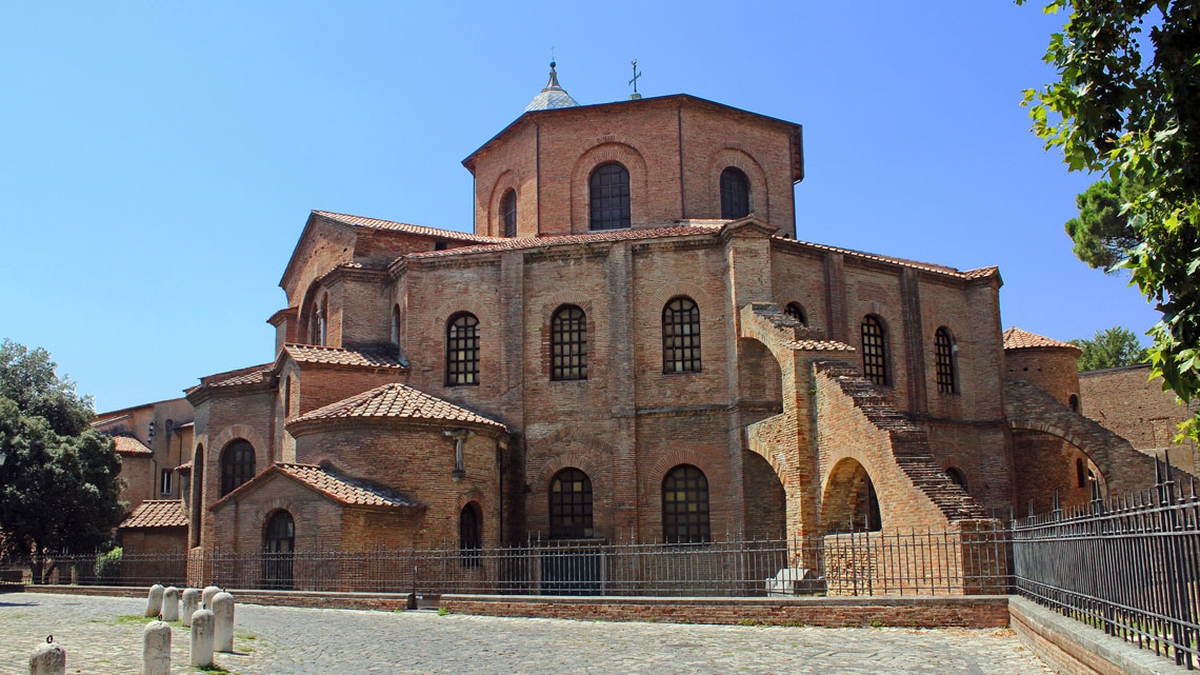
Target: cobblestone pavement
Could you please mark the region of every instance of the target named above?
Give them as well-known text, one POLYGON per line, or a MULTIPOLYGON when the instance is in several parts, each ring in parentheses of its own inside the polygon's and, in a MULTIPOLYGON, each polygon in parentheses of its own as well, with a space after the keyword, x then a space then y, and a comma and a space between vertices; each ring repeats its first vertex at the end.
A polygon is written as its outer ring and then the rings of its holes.
MULTIPOLYGON (((1052 673, 1008 630, 995 630, 867 628, 842 629, 682 625, 449 616, 428 612, 394 613, 284 608, 245 605, 236 607, 236 654, 217 654, 217 665, 240 675, 399 673, 410 674, 456 673, 600 674, 735 673, 778 674, 835 673, 858 674, 1016 675, 1052 673)), ((140 674, 144 600, 25 593, 0 595, 0 674, 28 674, 28 656, 51 632, 68 653, 68 673, 140 674)), ((173 673, 189 673, 187 628, 173 629, 173 673)))

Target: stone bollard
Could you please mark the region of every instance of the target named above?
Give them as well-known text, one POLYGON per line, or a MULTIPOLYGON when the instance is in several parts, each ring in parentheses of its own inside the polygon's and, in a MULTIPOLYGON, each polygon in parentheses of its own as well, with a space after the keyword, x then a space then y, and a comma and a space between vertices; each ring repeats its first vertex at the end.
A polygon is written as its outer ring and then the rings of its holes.
POLYGON ((150 588, 147 600, 147 606, 145 612, 145 617, 156 617, 162 612, 162 606, 164 590, 163 586, 159 584, 155 584, 150 588))
POLYGON ((222 592, 220 588, 215 586, 207 586, 202 590, 201 608, 211 610, 212 608, 211 603, 214 596, 219 593, 222 592))
POLYGON ((47 638, 47 643, 36 648, 30 658, 29 665, 30 675, 64 675, 66 666, 66 652, 60 645, 52 644, 52 636, 47 638))
POLYGON ((180 614, 180 619, 183 626, 190 627, 192 615, 199 609, 200 590, 193 588, 186 588, 182 594, 182 606, 180 614))
POLYGON ((190 649, 190 662, 192 666, 202 668, 213 666, 214 636, 214 615, 212 611, 205 609, 195 611, 191 618, 190 649))
POLYGON ((162 620, 169 622, 179 620, 179 590, 173 586, 168 586, 164 591, 162 605, 162 620))
POLYGON ((170 675, 171 653, 171 626, 163 621, 151 621, 144 630, 143 667, 143 675, 170 675))
POLYGON ((234 631, 234 597, 224 591, 214 596, 212 603, 214 618, 214 647, 215 651, 231 653, 234 651, 233 645, 234 631))

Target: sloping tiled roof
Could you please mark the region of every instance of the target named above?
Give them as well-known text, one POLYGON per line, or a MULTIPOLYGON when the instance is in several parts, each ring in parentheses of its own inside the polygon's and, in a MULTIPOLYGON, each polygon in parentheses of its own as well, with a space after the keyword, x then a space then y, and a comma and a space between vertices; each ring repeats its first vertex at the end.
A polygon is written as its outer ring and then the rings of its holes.
POLYGON ((974 269, 963 272, 948 266, 865 252, 822 244, 801 241, 775 235, 773 239, 784 241, 819 250, 842 254, 853 258, 883 262, 913 269, 967 279, 973 279, 986 278, 998 273, 998 267, 992 266, 974 269))
POLYGON ((475 242, 503 241, 503 238, 484 236, 463 232, 447 230, 385 220, 317 210, 313 210, 314 214, 348 225, 373 229, 399 232, 444 238, 460 241, 475 242))
POLYGON ((671 225, 671 226, 616 230, 583 234, 559 235, 513 238, 496 238, 495 243, 488 245, 462 247, 437 251, 428 251, 409 254, 404 257, 420 259, 457 255, 487 251, 504 250, 534 249, 556 245, 619 241, 705 234, 713 235, 719 232, 720 226, 696 225, 671 225))
POLYGON ((312 420, 344 418, 404 418, 463 422, 489 426, 507 431, 503 424, 449 402, 400 383, 390 383, 312 411, 293 420, 289 425, 312 420))
POLYGON ((312 345, 290 344, 284 344, 284 349, 297 363, 308 363, 400 369, 404 367, 396 358, 381 352, 356 350, 349 350, 340 348, 312 345))
POLYGON ((421 505, 399 493, 340 476, 318 466, 297 464, 275 464, 277 469, 297 479, 316 490, 344 504, 360 506, 379 506, 412 507, 421 505))
POLYGON ((191 471, 192 467, 192 462, 190 461, 176 467, 174 471, 177 473, 186 473, 191 471))
POLYGON ((1003 332, 1003 341, 1004 349, 1037 348, 1065 348, 1080 351, 1075 345, 1059 341, 1015 327, 1010 327, 1003 332))
POLYGON ((208 376, 201 378, 201 386, 222 387, 229 387, 260 383, 264 381, 273 368, 273 362, 208 376))
POLYGON ((181 500, 145 500, 118 526, 127 529, 160 528, 188 527, 188 519, 183 509, 181 500))
POLYGON ((856 348, 848 344, 842 342, 829 340, 818 340, 807 339, 793 341, 788 345, 794 348, 806 351, 856 351, 856 348))
POLYGON ((139 440, 133 436, 121 434, 113 436, 114 444, 116 452, 123 455, 153 455, 153 451, 139 440))

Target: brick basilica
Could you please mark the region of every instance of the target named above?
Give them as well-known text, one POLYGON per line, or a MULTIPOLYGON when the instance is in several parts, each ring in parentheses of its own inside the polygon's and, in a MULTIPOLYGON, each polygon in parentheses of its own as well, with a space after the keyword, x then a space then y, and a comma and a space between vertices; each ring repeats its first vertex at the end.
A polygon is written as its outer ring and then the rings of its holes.
POLYGON ((474 232, 467 233, 323 211, 311 212, 280 282, 288 304, 268 319, 278 332, 270 362, 203 378, 180 399, 106 413, 95 424, 118 437, 133 512, 120 529, 127 551, 294 551, 495 546, 534 538, 701 542, 729 537, 818 539, 850 530, 966 529, 1011 512, 1047 511, 1057 490, 1064 505, 1084 503, 1095 490, 1116 492, 1141 487, 1153 478, 1152 459, 1081 413, 1075 347, 1013 328, 1001 331, 998 268, 965 270, 798 241, 794 184, 804 179, 802 126, 684 94, 580 106, 560 86, 552 66, 549 82, 524 113, 462 162, 474 177, 474 232))

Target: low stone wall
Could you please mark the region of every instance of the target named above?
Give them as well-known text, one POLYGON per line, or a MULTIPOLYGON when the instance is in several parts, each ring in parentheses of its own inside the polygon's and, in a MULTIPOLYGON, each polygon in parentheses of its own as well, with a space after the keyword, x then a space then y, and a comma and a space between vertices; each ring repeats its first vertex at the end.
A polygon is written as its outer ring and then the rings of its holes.
POLYGON ((1155 675, 1193 672, 1175 664, 1173 660, 1106 634, 1085 624, 1047 609, 1025 598, 1013 596, 1009 598, 1011 626, 1023 642, 1046 664, 1061 675, 1155 675))
POLYGON ((870 626, 995 628, 1008 626, 1007 598, 1003 596, 920 597, 768 598, 526 597, 471 595, 442 595, 439 606, 453 613, 513 617, 541 617, 583 620, 632 621, 657 621, 674 623, 811 626, 825 627, 870 626))
MULTIPOLYGON (((239 604, 251 604, 314 608, 392 611, 415 607, 411 593, 369 593, 286 591, 266 591, 229 589, 239 604)), ((146 588, 132 587, 47 585, 25 587, 26 593, 41 593, 145 598, 147 592, 146 588)))

